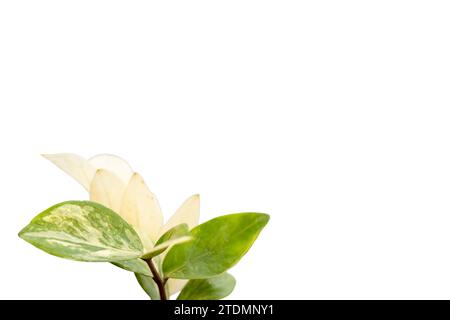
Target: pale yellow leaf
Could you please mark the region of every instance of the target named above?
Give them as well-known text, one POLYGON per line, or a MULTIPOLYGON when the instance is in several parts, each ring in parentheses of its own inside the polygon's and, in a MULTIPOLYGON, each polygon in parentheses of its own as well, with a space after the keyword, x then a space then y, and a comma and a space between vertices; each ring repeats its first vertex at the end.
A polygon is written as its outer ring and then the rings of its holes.
POLYGON ((88 160, 88 161, 94 168, 107 170, 115 175, 126 185, 132 176, 133 172, 129 164, 123 159, 117 156, 108 154, 101 154, 93 157, 88 160))
POLYGON ((57 166, 81 184, 85 189, 89 191, 90 185, 96 171, 96 168, 90 164, 87 160, 75 154, 65 153, 61 153, 59 154, 45 154, 42 156, 54 163, 57 166))
POLYGON ((154 243, 158 240, 159 232, 161 229, 163 222, 163 216, 157 199, 153 193, 151 193, 140 175, 136 173, 134 173, 129 182, 124 194, 120 212, 123 217, 138 230, 144 241, 147 236, 154 243))
POLYGON ((180 207, 164 226, 160 233, 160 235, 164 234, 168 230, 180 224, 186 223, 190 230, 198 224, 200 212, 200 195, 196 194, 187 199, 180 207))
POLYGON ((120 211, 122 199, 124 194, 125 188, 125 184, 114 174, 109 171, 102 169, 98 169, 91 183, 90 190, 90 200, 101 204, 111 209, 122 216, 127 222, 131 224, 126 217, 122 215, 120 211))
POLYGON ((181 290, 188 281, 189 280, 179 279, 169 279, 167 282, 166 286, 170 296, 174 295, 175 294, 181 290))

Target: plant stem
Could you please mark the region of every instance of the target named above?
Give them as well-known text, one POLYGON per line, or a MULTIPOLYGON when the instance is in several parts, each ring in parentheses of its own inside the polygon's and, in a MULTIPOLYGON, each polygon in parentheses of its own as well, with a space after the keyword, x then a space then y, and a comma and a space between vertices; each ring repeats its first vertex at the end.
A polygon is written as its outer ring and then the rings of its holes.
POLYGON ((153 279, 155 282, 157 284, 161 300, 168 300, 167 295, 165 290, 165 286, 166 280, 161 278, 151 258, 147 260, 145 260, 149 267, 153 275, 153 279))

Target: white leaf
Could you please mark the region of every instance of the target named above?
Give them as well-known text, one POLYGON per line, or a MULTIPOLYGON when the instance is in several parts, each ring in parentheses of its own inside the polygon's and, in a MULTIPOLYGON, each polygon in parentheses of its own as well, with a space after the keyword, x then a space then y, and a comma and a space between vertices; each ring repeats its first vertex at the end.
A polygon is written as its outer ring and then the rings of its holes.
POLYGON ((57 166, 81 184, 85 189, 89 191, 90 185, 96 171, 96 168, 90 164, 87 160, 77 155, 68 153, 61 153, 59 154, 45 154, 42 156, 54 163, 57 166))
POLYGON ((123 159, 117 156, 108 154, 101 154, 93 157, 88 160, 91 166, 97 169, 103 169, 108 171, 114 174, 126 185, 130 179, 133 173, 133 171, 128 163, 123 159))

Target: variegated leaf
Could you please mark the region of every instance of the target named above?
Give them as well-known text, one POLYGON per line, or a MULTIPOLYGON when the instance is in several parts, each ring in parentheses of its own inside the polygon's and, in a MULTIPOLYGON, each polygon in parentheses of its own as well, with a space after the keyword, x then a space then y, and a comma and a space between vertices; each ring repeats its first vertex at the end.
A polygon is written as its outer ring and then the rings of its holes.
POLYGON ((143 247, 138 235, 131 226, 116 213, 100 204, 88 201, 68 201, 56 205, 46 210, 34 218, 19 234, 21 238, 52 255, 79 261, 113 261, 130 260, 141 256, 143 252, 143 247))
POLYGON ((120 261, 113 262, 113 264, 125 270, 140 274, 147 276, 152 276, 151 270, 150 269, 145 261, 141 259, 137 258, 136 259, 120 261))
POLYGON ((152 277, 147 276, 137 273, 135 273, 136 278, 141 287, 147 294, 152 300, 160 300, 160 296, 158 288, 152 277))

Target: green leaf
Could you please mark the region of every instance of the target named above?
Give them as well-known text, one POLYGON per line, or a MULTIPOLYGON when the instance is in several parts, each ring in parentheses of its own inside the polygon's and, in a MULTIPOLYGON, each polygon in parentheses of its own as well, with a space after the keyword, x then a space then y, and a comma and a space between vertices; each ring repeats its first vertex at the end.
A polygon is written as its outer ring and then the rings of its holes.
POLYGON ((141 274, 135 273, 136 278, 138 282, 142 288, 149 296, 152 300, 160 300, 160 297, 158 288, 152 277, 146 276, 141 274))
POLYGON ((160 245, 156 246, 149 251, 145 253, 145 254, 141 256, 142 259, 147 260, 159 255, 169 248, 171 246, 182 243, 187 242, 193 239, 193 238, 189 236, 185 236, 183 237, 182 237, 164 242, 160 245))
POLYGON ((224 298, 230 294, 233 290, 235 286, 236 282, 235 278, 231 275, 227 273, 222 274, 211 278, 203 279, 192 279, 186 284, 181 292, 177 298, 177 300, 218 300, 224 298))
POLYGON ((46 210, 34 218, 19 234, 21 238, 47 253, 60 257, 80 261, 113 262, 138 258, 143 252, 143 247, 139 237, 132 227, 115 212, 97 203, 88 201, 68 201, 56 205, 46 210))
POLYGON ((147 264, 144 260, 137 258, 136 259, 120 261, 112 262, 115 266, 119 267, 125 270, 144 275, 148 276, 152 276, 151 270, 149 268, 147 264))
POLYGON ((141 258, 147 260, 159 255, 165 251, 170 247, 174 245, 178 244, 192 240, 192 237, 189 236, 188 224, 180 224, 170 229, 160 237, 156 243, 155 247, 153 247, 150 251, 145 253, 141 258))
POLYGON ((245 254, 250 248, 263 228, 269 222, 269 215, 260 213, 237 213, 218 217, 202 224, 190 231, 195 240, 174 246, 166 255, 163 264, 164 277, 183 279, 198 279, 207 278, 221 274, 237 263, 245 254))
POLYGON ((167 231, 160 237, 156 243, 156 245, 159 245, 167 241, 179 238, 184 236, 188 236, 189 234, 189 229, 187 224, 183 223, 176 226, 172 228, 167 231))
POLYGON ((137 259, 113 262, 113 264, 125 270, 148 276, 152 276, 151 270, 149 268, 147 263, 142 259, 150 259, 155 257, 163 252, 172 245, 180 243, 191 240, 193 238, 189 236, 189 232, 187 224, 181 224, 172 228, 162 235, 156 243, 156 246, 149 251, 140 258, 137 259))

